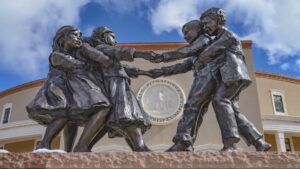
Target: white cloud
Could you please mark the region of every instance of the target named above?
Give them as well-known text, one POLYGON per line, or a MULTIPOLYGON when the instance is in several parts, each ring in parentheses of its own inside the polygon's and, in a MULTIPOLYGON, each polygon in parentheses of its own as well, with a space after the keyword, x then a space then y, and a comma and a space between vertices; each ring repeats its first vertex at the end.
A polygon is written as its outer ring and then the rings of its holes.
MULTIPOLYGON (((77 25, 80 20, 79 16, 81 7, 91 2, 95 2, 111 12, 116 12, 123 14, 127 12, 131 12, 137 9, 140 9, 142 5, 149 5, 153 2, 150 0, 137 0, 133 1, 129 0, 75 0, 77 1, 69 0, 1 0, 0 11, 0 23, 1 27, 0 36, 0 71, 8 71, 19 75, 22 77, 30 77, 34 79, 43 77, 47 71, 48 57, 51 50, 51 45, 53 36, 56 30, 63 25, 77 25)), ((86 32, 90 33, 93 27, 91 24, 86 31, 86 32)))
MULTIPOLYGON (((284 1, 280 0, 203 0, 161 0, 157 8, 153 9, 151 17, 152 27, 155 33, 169 32, 175 29, 179 31, 183 24, 191 19, 197 19, 204 10, 210 7, 220 7, 224 9, 227 15, 228 22, 234 23, 240 25, 244 32, 243 39, 251 39, 258 47, 267 51, 269 64, 280 64, 283 62, 288 62, 291 57, 300 57, 300 35, 299 31, 300 25, 300 1, 294 0, 288 0, 284 1)), ((289 64, 293 65, 296 63, 291 63, 289 64)))
POLYGON ((216 5, 221 4, 219 0, 160 0, 156 8, 151 10, 151 14, 150 19, 152 25, 153 31, 157 34, 159 34, 165 32, 169 32, 173 30, 178 30, 178 32, 180 32, 182 25, 188 21, 195 19, 199 19, 200 15, 203 10, 208 8, 212 5, 216 5))
POLYGON ((168 32, 172 31, 174 29, 179 30, 184 23, 189 20, 195 19, 199 12, 197 6, 199 5, 197 0, 184 0, 186 1, 180 0, 161 0, 157 8, 152 10, 152 14, 150 18, 151 20, 152 26, 155 33, 159 34, 165 31, 168 32))
POLYGON ((0 23, 1 27, 0 36, 0 58, 1 56, 0 69, 3 70, 13 72, 27 76, 39 77, 47 71, 48 58, 51 48, 51 40, 56 30, 61 26, 67 24, 76 24, 79 20, 79 8, 87 2, 86 0, 75 1, 69 0, 60 1, 48 0, 25 0, 27 1, 20 0, 16 1, 6 0, 2 0, 0 8, 0 23))
POLYGON ((299 58, 296 62, 296 66, 299 71, 300 69, 300 60, 299 58))
POLYGON ((283 70, 288 70, 290 68, 290 64, 288 63, 284 63, 280 65, 280 68, 283 70))
POLYGON ((231 12, 229 12, 229 16, 234 14, 238 16, 241 24, 243 24, 243 29, 250 29, 249 34, 244 38, 252 39, 256 43, 258 47, 265 49, 268 53, 269 59, 269 64, 274 64, 281 63, 290 58, 288 57, 299 55, 300 51, 300 43, 298 39, 300 38, 300 34, 298 32, 300 25, 300 8, 297 6, 300 6, 300 1, 292 0, 285 1, 275 0, 272 1, 268 0, 262 1, 258 0, 244 1, 233 0, 228 3, 227 10, 231 12))
MULTIPOLYGON (((81 7, 90 2, 94 2, 111 12, 117 12, 121 15, 128 12, 137 12, 139 16, 150 20, 154 33, 159 34, 176 30, 180 32, 182 24, 193 19, 198 19, 201 13, 206 9, 213 7, 219 7, 224 8, 228 16, 228 22, 241 25, 245 33, 241 36, 246 39, 251 39, 259 47, 266 50, 268 54, 268 59, 270 64, 276 64, 284 70, 290 70, 286 66, 297 67, 296 62, 290 62, 292 56, 294 60, 300 59, 299 55, 300 51, 300 34, 298 30, 300 26, 300 1, 294 0, 289 0, 285 1, 279 0, 194 0, 158 0, 156 1, 148 0, 76 0, 78 1, 68 0, 60 1, 54 0, 2 0, 0 8, 0 23, 1 27, 0 36, 0 71, 8 71, 17 73, 21 75, 39 77, 44 76, 47 71, 48 58, 51 48, 51 42, 54 32, 61 26, 66 24, 77 25, 80 20, 79 15, 81 7)), ((85 31, 90 32, 94 25, 90 25, 85 31)))

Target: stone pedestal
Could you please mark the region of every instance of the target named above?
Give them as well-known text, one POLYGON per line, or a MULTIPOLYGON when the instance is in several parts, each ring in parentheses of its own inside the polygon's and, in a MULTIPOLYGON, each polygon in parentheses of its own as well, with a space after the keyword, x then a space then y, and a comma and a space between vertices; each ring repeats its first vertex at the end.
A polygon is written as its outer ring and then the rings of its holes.
POLYGON ((210 152, 193 152, 195 153, 183 152, 170 153, 162 152, 142 153, 122 152, 110 152, 106 153, 62 153, 64 154, 56 153, 10 153, 0 154, 0 168, 8 168, 12 169, 21 168, 29 168, 66 169, 64 168, 73 169, 92 169, 96 168, 105 169, 141 169, 139 168, 150 169, 216 169, 275 169, 300 168, 300 152, 286 153, 269 153, 247 152, 230 153, 210 152))

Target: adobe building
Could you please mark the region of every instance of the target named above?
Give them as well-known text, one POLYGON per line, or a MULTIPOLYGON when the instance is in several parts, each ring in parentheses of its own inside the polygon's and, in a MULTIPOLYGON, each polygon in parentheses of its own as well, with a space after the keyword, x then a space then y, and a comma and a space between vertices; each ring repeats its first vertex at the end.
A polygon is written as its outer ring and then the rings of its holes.
MULTIPOLYGON (((255 72, 253 64, 251 49, 252 41, 246 40, 242 42, 244 52, 246 56, 247 66, 253 82, 240 96, 240 106, 241 110, 255 125, 264 135, 266 140, 273 145, 272 151, 300 151, 300 79, 293 78, 285 76, 260 72, 255 72)), ((149 148, 155 151, 164 151, 172 145, 172 139, 176 131, 177 124, 182 114, 183 106, 185 102, 192 84, 193 78, 192 72, 154 79, 145 76, 141 76, 131 81, 132 90, 135 92, 145 110, 149 115, 153 123, 152 128, 144 134, 144 139, 149 148)), ((43 83, 43 79, 16 86, 0 93, 0 147, 11 152, 25 152, 32 151, 44 134, 45 128, 28 118, 25 107, 33 98, 43 83)), ((221 135, 219 127, 211 104, 199 131, 197 139, 194 146, 196 151, 219 151, 222 147, 221 135)), ((173 50, 188 44, 184 43, 135 43, 133 44, 119 44, 119 46, 133 47, 139 50, 161 52, 173 50)), ((130 151, 123 138, 118 138, 110 139, 106 136, 96 144, 92 151, 130 151)), ((146 70, 174 64, 184 60, 171 63, 154 64, 142 59, 137 59, 133 62, 128 64, 146 70)), ((52 148, 64 149, 62 133, 53 141, 52 148)), ((244 151, 255 151, 254 147, 249 147, 241 140, 237 147, 244 151)))

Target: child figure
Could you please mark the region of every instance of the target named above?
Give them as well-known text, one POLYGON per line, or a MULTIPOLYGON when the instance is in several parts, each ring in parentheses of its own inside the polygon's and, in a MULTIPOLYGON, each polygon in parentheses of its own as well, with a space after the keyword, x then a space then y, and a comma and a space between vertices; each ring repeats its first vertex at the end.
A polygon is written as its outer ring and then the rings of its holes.
MULTIPOLYGON (((182 29, 183 34, 189 45, 178 49, 179 50, 167 52, 162 54, 162 57, 156 59, 154 62, 174 60, 185 57, 191 56, 183 62, 172 66, 164 67, 160 69, 154 69, 149 71, 153 76, 158 77, 162 75, 167 76, 186 72, 192 70, 194 71, 194 81, 184 109, 183 117, 178 124, 177 133, 173 140, 175 143, 168 151, 192 151, 193 147, 192 146, 196 138, 198 130, 202 123, 204 114, 207 112, 208 106, 212 99, 213 95, 203 94, 210 86, 205 85, 206 78, 210 75, 210 68, 215 65, 211 64, 210 67, 196 63, 201 60, 202 63, 210 63, 212 59, 211 58, 199 59, 199 53, 212 41, 208 35, 205 34, 199 20, 194 20, 185 24, 182 29)), ((234 113, 238 127, 238 131, 243 137, 248 145, 254 145, 257 151, 267 151, 271 146, 263 140, 261 134, 255 127, 243 114, 238 111, 238 93, 237 96, 231 100, 234 108, 234 113)))
POLYGON ((82 43, 81 38, 81 34, 79 30, 71 26, 62 26, 57 32, 53 40, 52 50, 53 50, 49 57, 49 72, 44 84, 30 104, 26 107, 30 118, 38 122, 39 124, 47 126, 45 134, 42 140, 37 147, 37 149, 45 148, 46 149, 51 149, 50 144, 54 138, 65 125, 67 123, 75 123, 80 125, 85 124, 85 127, 77 146, 79 150, 84 149, 85 145, 88 145, 98 130, 104 126, 111 105, 108 99, 103 93, 103 89, 99 83, 91 70, 90 63, 91 61, 96 62, 104 67, 113 64, 110 58, 86 43, 82 43))
MULTIPOLYGON (((136 51, 132 48, 125 48, 110 46, 115 44, 114 34, 111 30, 106 27, 98 27, 93 30, 91 37, 85 37, 83 40, 88 43, 92 46, 95 47, 99 45, 106 46, 104 51, 108 53, 115 65, 110 68, 105 68, 95 62, 91 65, 97 74, 96 79, 102 84, 106 83, 106 87, 110 90, 110 88, 105 81, 113 77, 114 77, 123 81, 124 79, 125 84, 128 91, 122 91, 120 92, 118 90, 125 90, 120 86, 116 86, 117 92, 115 93, 121 93, 114 98, 111 98, 112 93, 109 91, 106 91, 106 95, 111 99, 118 99, 119 102, 113 101, 114 104, 119 105, 122 109, 111 110, 111 114, 118 113, 122 113, 122 111, 128 111, 125 113, 133 113, 132 116, 133 119, 125 120, 120 125, 126 126, 127 129, 123 130, 122 126, 118 127, 112 127, 108 124, 98 132, 89 145, 88 149, 85 151, 91 151, 93 146, 108 132, 109 137, 124 136, 126 141, 133 151, 150 151, 143 143, 141 133, 143 133, 150 127, 150 123, 147 116, 141 108, 135 97, 130 96, 134 94, 129 89, 130 78, 135 78, 141 75, 152 76, 148 72, 137 68, 131 67, 127 65, 121 64, 119 60, 128 60, 132 61, 133 57, 146 58, 148 59, 153 58, 154 52, 146 52, 136 51), (126 109, 125 106, 134 108, 131 110, 121 110, 126 109), (128 120, 130 123, 126 124, 128 120), (132 101, 132 105, 130 105, 132 101), (139 131, 141 128, 141 132, 139 131), (127 131, 132 130, 134 131, 127 131)), ((78 125, 70 123, 65 127, 64 132, 65 150, 68 152, 72 151, 73 146, 76 136, 78 125)), ((116 118, 117 114, 112 117, 116 118)), ((124 117, 127 118, 132 118, 130 117, 124 117)))
MULTIPOLYGON (((142 136, 151 126, 150 121, 148 117, 140 105, 130 87, 130 80, 129 76, 134 77, 138 75, 149 75, 149 73, 136 68, 130 68, 129 66, 121 64, 120 60, 132 61, 136 58, 145 58, 149 59, 154 57, 154 52, 145 52, 137 51, 133 48, 121 47, 115 47, 115 35, 108 27, 99 27, 94 29, 92 36, 86 40, 93 46, 100 51, 111 57, 113 61, 113 65, 105 68, 101 68, 102 76, 106 91, 112 105, 112 109, 106 125, 111 129, 108 136, 113 137, 117 134, 121 133, 125 138, 127 142, 133 151, 150 151, 144 143, 142 136)), ((103 136, 104 132, 100 132, 91 143, 91 147, 103 136)))

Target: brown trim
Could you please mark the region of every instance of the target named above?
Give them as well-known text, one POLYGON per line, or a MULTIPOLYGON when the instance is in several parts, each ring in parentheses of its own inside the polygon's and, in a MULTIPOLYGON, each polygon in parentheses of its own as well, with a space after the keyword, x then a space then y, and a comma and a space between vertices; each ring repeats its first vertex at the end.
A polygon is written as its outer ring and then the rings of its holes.
POLYGON ((32 88, 40 86, 44 83, 44 79, 41 79, 37 80, 30 82, 20 85, 17 86, 4 91, 0 93, 0 98, 2 98, 9 95, 16 93, 20 91, 32 88))
POLYGON ((247 49, 251 49, 252 47, 252 40, 243 40, 241 41, 242 45, 242 48, 247 49))
POLYGON ((256 77, 258 77, 270 79, 282 81, 287 82, 298 84, 300 85, 300 79, 298 78, 288 76, 284 75, 277 74, 265 72, 255 72, 256 77))
POLYGON ((185 46, 189 43, 183 42, 162 42, 160 43, 127 43, 117 44, 117 46, 122 47, 130 47, 134 48, 138 50, 169 50, 174 49, 185 46))
MULTIPOLYGON (((188 43, 184 42, 162 42, 156 43, 158 42, 154 42, 152 43, 123 43, 117 44, 117 46, 122 47, 132 47, 138 50, 169 50, 176 49, 180 47, 182 47, 188 45, 188 43)), ((252 41, 250 40, 242 40, 242 47, 248 49, 252 47, 252 41)))
MULTIPOLYGON (((9 95, 28 89, 40 86, 44 83, 44 79, 40 79, 35 81, 34 81, 23 84, 9 89, 4 91, 0 93, 0 98, 2 98, 9 95)), ((300 85, 300 79, 298 78, 291 77, 283 75, 276 74, 264 72, 255 72, 255 76, 258 77, 271 79, 276 80, 293 83, 298 84, 300 85)))

